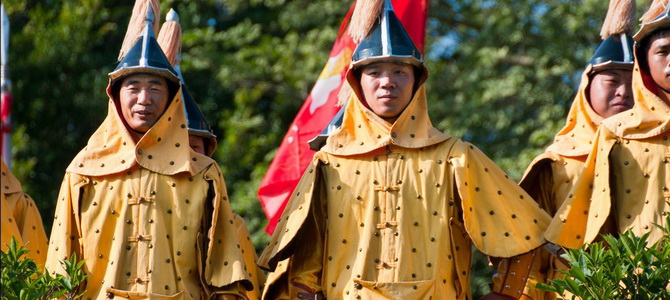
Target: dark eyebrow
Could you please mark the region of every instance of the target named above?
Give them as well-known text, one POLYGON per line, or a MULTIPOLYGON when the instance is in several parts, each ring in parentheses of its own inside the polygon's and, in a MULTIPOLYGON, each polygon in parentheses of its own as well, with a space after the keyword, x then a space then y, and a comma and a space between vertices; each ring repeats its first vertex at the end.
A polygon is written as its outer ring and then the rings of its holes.
POLYGON ((601 74, 611 76, 616 76, 619 74, 614 71, 610 70, 604 70, 599 73, 601 74))
POLYGON ((670 42, 666 41, 659 41, 659 42, 654 48, 658 49, 662 49, 664 50, 670 48, 670 42))
POLYGON ((162 82, 160 80, 156 79, 152 79, 148 81, 149 83, 154 84, 162 85, 162 82))
POLYGON ((131 79, 123 83, 123 85, 130 85, 139 83, 139 80, 135 79, 131 79))

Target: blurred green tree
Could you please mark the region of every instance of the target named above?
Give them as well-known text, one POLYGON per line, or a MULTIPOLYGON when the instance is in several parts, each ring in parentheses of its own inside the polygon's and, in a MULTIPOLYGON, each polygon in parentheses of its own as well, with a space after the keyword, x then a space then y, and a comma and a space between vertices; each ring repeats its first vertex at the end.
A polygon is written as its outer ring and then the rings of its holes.
MULTIPOLYGON (((600 41, 598 34, 608 2, 595 0, 431 0, 427 30, 426 61, 431 73, 427 84, 432 120, 439 129, 477 145, 515 179, 519 179, 528 163, 550 143, 554 135, 562 126, 579 81, 579 75, 600 41)), ((266 221, 256 196, 256 191, 277 147, 324 65, 342 19, 352 0, 313 1, 309 0, 200 0, 190 1, 162 0, 163 13, 174 7, 180 15, 183 34, 182 70, 191 92, 219 136, 219 146, 214 156, 223 170, 235 211, 244 217, 259 252, 269 239, 263 232, 266 221)), ((114 67, 134 0, 57 0, 41 1, 3 0, 11 21, 10 63, 14 95, 13 171, 40 206, 46 229, 50 230, 55 202, 64 170, 105 116, 107 75, 114 67)), ((475 296, 487 291, 483 279, 491 274, 481 257, 476 263, 475 296)))

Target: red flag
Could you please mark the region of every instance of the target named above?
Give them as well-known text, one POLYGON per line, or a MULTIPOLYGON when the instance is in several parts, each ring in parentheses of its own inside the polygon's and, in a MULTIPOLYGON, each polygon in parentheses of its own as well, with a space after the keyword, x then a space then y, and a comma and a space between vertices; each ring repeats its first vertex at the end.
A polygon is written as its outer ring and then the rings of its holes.
MULTIPOLYGON (((281 144, 264 178, 258 191, 259 198, 269 222, 265 232, 272 233, 293 191, 297 185, 305 169, 312 159, 315 152, 309 149, 308 141, 318 135, 340 109, 336 106, 338 92, 344 82, 351 58, 356 45, 346 32, 347 25, 353 11, 353 4, 341 25, 338 36, 331 51, 329 59, 305 102, 296 116, 281 144)), ((392 0, 394 9, 405 28, 419 49, 423 50, 425 31, 427 4, 427 0, 392 0)))
POLYGON ((8 68, 9 30, 10 25, 8 17, 5 10, 4 5, 0 5, 0 20, 2 24, 2 28, 0 34, 0 85, 1 90, 0 115, 1 119, 0 130, 1 134, 0 139, 0 153, 7 166, 11 168, 11 147, 10 143, 11 139, 11 106, 13 99, 12 95, 10 93, 10 84, 8 68))
POLYGON ((1 96, 1 109, 0 113, 1 121, 0 130, 2 134, 0 142, 0 146, 2 158, 8 166, 10 166, 11 160, 11 118, 11 106, 13 101, 14 100, 7 87, 7 90, 3 90, 1 96))

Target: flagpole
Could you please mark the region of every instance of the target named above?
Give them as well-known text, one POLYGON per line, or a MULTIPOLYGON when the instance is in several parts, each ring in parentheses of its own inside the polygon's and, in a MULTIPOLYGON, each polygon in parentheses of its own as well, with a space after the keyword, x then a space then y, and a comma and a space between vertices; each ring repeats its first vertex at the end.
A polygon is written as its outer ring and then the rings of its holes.
POLYGON ((1 38, 1 60, 0 73, 1 95, 1 109, 2 123, 1 127, 2 135, 1 149, 2 153, 2 158, 10 169, 11 167, 11 106, 12 102, 11 87, 11 82, 9 77, 8 56, 10 25, 8 17, 5 10, 4 5, 0 5, 1 9, 1 21, 2 25, 1 38))

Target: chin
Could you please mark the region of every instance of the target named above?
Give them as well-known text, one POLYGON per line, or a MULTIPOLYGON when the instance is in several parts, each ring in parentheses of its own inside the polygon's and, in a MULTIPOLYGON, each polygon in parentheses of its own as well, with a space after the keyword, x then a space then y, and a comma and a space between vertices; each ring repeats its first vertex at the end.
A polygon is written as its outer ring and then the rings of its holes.
POLYGON ((141 132, 145 132, 149 130, 150 128, 150 126, 146 126, 143 124, 137 124, 135 125, 130 125, 131 128, 136 131, 141 132))

